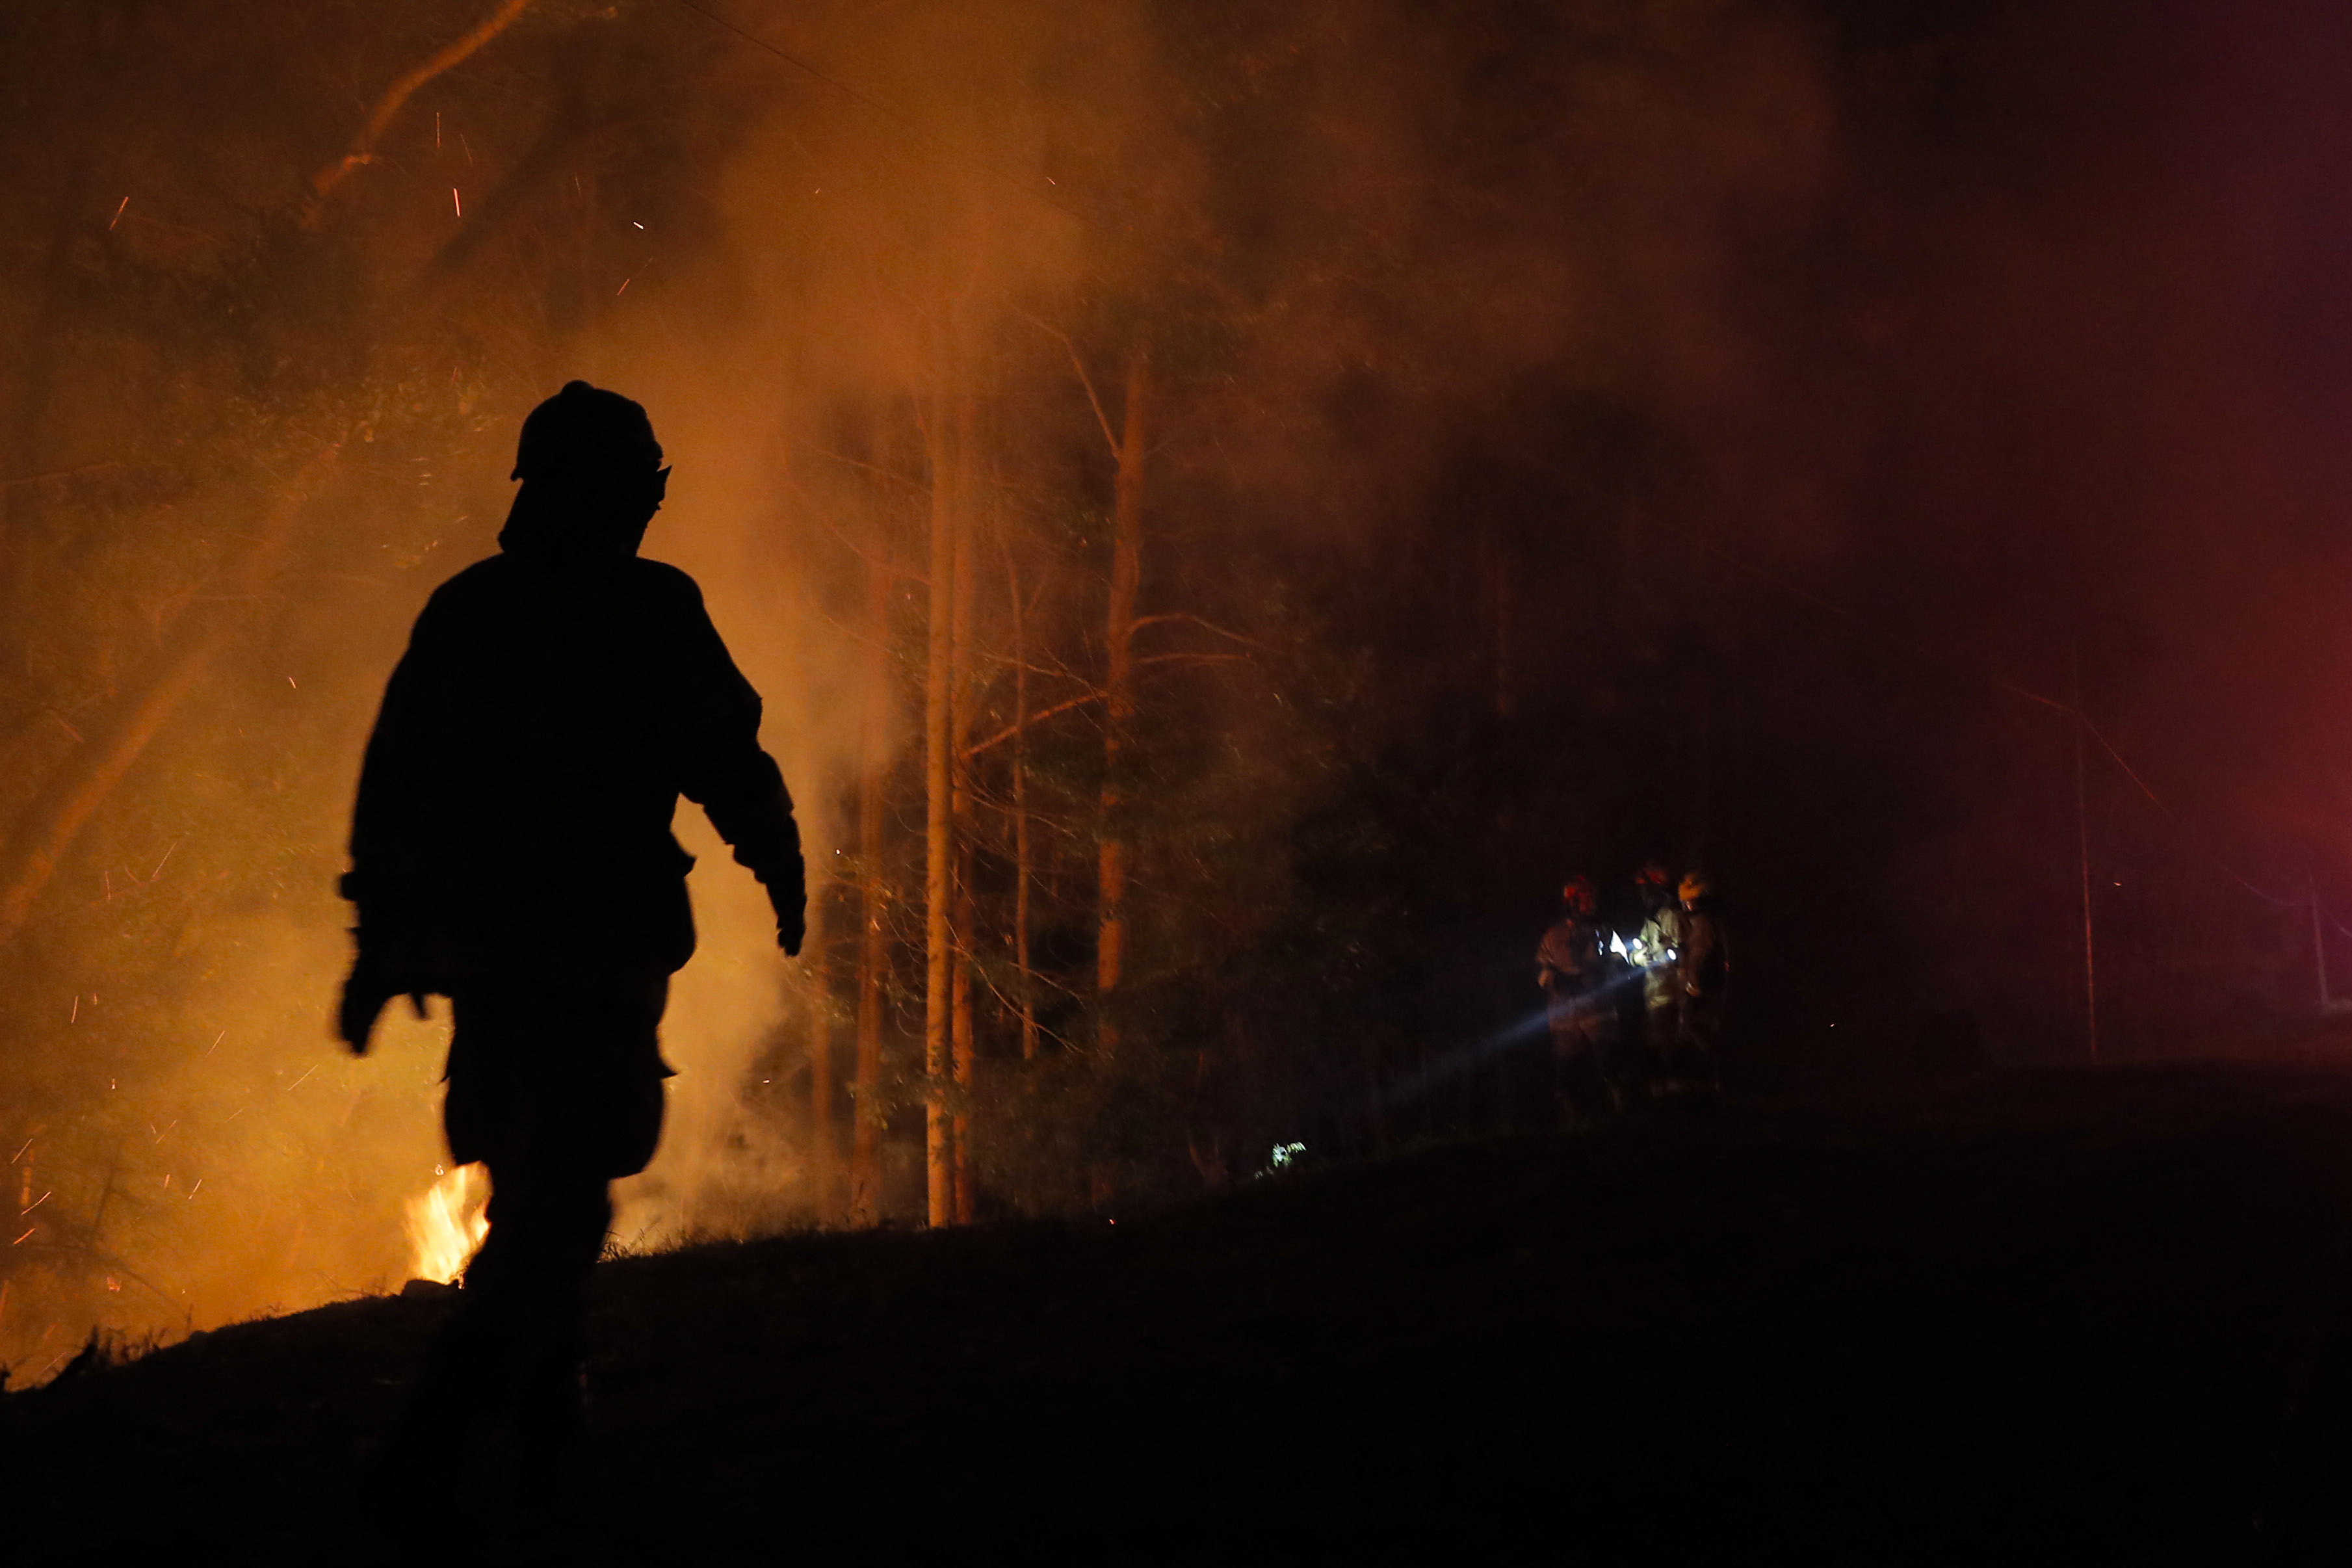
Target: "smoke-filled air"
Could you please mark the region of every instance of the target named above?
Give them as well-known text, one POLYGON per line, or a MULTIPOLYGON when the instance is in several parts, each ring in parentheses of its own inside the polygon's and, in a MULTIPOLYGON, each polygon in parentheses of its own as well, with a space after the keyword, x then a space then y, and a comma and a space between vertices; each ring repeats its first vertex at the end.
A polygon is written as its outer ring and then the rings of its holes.
POLYGON ((2336 58, 2352 24, 2322 5, 2031 5, 1719 0, 927 2, 18 0, 0 24, 0 1363, 37 1382, 98 1331, 136 1342, 456 1274, 481 1194, 441 1142, 447 1003, 395 1004, 364 1058, 331 1037, 353 915, 338 893, 362 750, 413 621, 438 584, 499 548, 523 415, 574 378, 642 402, 673 475, 642 553, 688 570, 763 710, 808 856, 810 939, 786 959, 765 897, 691 804, 678 809, 700 943, 662 1025, 668 1121, 656 1162, 618 1188, 612 1245, 1102 1211, 1221 1188, 1287 1159, 1370 1154, 1514 1124, 1522 1042, 1543 1032, 1534 943, 1578 873, 1613 908, 1645 861, 1706 876, 1740 942, 1722 1074, 1754 1089, 1889 1077, 1935 1055, 2015 1062, 2159 1055, 2223 1018, 2254 1036, 2331 1001, 2327 952, 2352 941, 2341 619, 2352 342, 2337 265, 2352 231, 2336 58))

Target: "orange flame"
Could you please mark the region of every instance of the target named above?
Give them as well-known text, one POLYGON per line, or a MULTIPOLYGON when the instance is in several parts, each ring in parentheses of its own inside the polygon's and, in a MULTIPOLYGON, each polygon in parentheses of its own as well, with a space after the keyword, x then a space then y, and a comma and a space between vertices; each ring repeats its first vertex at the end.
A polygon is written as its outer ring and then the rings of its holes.
POLYGON ((490 1190, 486 1168, 477 1163, 448 1169, 430 1189, 406 1203, 406 1226, 414 1255, 413 1277, 450 1284, 458 1279, 487 1235, 488 1225, 485 1211, 490 1190))

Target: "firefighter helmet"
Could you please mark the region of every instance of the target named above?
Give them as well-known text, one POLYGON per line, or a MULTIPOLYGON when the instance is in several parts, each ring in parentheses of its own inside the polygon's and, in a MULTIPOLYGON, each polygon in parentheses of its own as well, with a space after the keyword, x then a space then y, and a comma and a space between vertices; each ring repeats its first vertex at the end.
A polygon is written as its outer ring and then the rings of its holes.
POLYGON ((1562 889, 1563 900, 1572 913, 1581 916, 1591 916, 1597 909, 1597 896, 1592 883, 1588 877, 1580 874, 1570 878, 1562 889))
POLYGON ((577 474, 625 477, 646 476, 662 468, 663 455, 643 405, 620 395, 575 379, 532 410, 521 426, 513 479, 560 479, 577 474))
POLYGON ((1636 873, 1634 879, 1637 887, 1645 889, 1654 889, 1662 891, 1674 885, 1672 875, 1663 864, 1654 860, 1645 863, 1636 873))
POLYGON ((1711 884, 1706 877, 1697 872, 1692 872, 1684 877, 1679 886, 1678 896, 1682 901, 1688 902, 1706 897, 1712 892, 1711 884))

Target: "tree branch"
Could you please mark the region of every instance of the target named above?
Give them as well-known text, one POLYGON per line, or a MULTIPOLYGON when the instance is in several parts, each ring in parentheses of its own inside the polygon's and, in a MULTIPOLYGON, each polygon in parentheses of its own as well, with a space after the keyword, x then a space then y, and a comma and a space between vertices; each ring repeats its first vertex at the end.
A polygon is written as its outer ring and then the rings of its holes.
POLYGON ((1069 354, 1075 371, 1087 395, 1115 463, 1122 458, 1122 448, 1097 394, 1090 377, 1072 340, 1062 331, 1018 307, 1013 307, 1013 313, 1062 343, 1069 354))
POLYGON ((1024 723, 1013 725, 983 741, 972 744, 965 749, 964 755, 970 758, 1011 739, 1031 724, 1090 703, 1101 700, 1104 694, 1097 689, 1032 713, 1024 723))
POLYGON ((1196 615, 1181 612, 1171 612, 1139 617, 1131 623, 1130 630, 1137 630, 1153 623, 1181 621, 1194 625, 1215 635, 1262 651, 1274 651, 1261 642, 1215 625, 1196 615))
POLYGON ((892 482, 904 486, 917 493, 927 497, 930 491, 930 485, 876 464, 856 458, 804 442, 794 441, 793 446, 837 463, 867 471, 892 482))
POLYGON ((354 169, 373 161, 376 146, 402 108, 418 89, 460 64, 509 28, 530 5, 531 0, 502 0, 497 10, 473 29, 395 80, 383 95, 349 153, 319 171, 311 179, 312 195, 303 217, 304 226, 315 226, 326 198, 354 169))

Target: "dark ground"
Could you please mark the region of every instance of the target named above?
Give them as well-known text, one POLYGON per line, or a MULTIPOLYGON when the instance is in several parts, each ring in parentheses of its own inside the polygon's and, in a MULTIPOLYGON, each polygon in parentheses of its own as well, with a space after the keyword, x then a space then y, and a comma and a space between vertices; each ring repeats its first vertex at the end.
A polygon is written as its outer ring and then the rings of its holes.
MULTIPOLYGON (((1110 1225, 808 1237, 620 1261, 602 1269, 593 1328, 595 1428, 568 1560, 1245 1562, 1454 1561, 2260 1562, 2336 1521, 2329 1505, 2352 1469, 2327 1359, 2345 1333, 2352 1211, 2352 1068, 2206 1064, 2000 1075, 1898 1091, 1662 1120, 1588 1138, 1492 1142, 1265 1181, 1222 1199, 1110 1225)), ((359 1513, 360 1454, 383 1428, 443 1302, 385 1298, 240 1326, 0 1403, 0 1552, 12 1562, 392 1562, 359 1513)), ((520 1555, 511 1519, 488 1556, 520 1555)), ((2285 1560, 2345 1561, 2324 1542, 2285 1560)))

